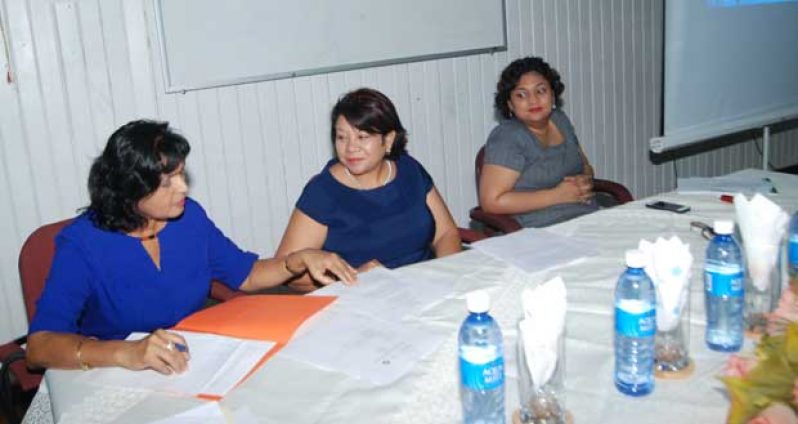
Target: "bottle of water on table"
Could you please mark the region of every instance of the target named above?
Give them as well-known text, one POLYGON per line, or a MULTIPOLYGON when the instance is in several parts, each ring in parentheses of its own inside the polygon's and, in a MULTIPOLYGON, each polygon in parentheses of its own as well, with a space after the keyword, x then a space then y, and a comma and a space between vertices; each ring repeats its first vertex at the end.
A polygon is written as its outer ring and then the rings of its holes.
POLYGON ((705 339, 709 349, 725 352, 737 352, 743 344, 744 316, 744 263, 740 247, 733 237, 734 222, 730 220, 717 220, 714 224, 714 230, 716 234, 707 247, 704 272, 705 306, 707 323, 705 339))
POLYGON ((459 358, 461 382, 460 388, 463 411, 463 423, 470 424, 505 423, 504 392, 504 365, 502 335, 498 324, 488 313, 490 302, 489 295, 485 291, 479 290, 468 294, 466 299, 469 315, 464 321, 459 332, 459 358))
POLYGON ((789 287, 793 290, 794 294, 798 294, 798 210, 793 215, 790 222, 788 238, 788 271, 790 284, 789 287))
POLYGON ((626 395, 639 396, 648 394, 654 389, 654 374, 656 319, 656 293, 652 281, 644 270, 645 258, 640 250, 630 250, 625 253, 627 268, 618 280, 615 292, 615 370, 614 379, 617 389, 626 395))

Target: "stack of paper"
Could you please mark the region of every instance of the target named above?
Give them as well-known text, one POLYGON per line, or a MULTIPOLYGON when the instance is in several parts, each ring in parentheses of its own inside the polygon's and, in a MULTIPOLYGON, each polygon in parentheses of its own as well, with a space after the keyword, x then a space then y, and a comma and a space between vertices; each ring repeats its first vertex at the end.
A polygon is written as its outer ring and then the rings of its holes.
POLYGON ((759 193, 776 193, 775 189, 770 180, 766 178, 739 176, 720 176, 722 177, 701 178, 697 177, 687 178, 679 178, 677 181, 677 192, 682 193, 744 193, 748 194, 759 193))
MULTIPOLYGON (((289 341, 298 327, 307 319, 334 301, 336 297, 326 296, 298 296, 253 295, 239 297, 200 311, 184 319, 172 330, 185 338, 191 355, 188 371, 182 374, 166 376, 152 370, 134 371, 118 368, 93 369, 80 376, 93 384, 140 389, 164 391, 215 398, 220 398, 255 370, 289 341)), ((128 339, 135 340, 145 337, 146 333, 133 333, 128 339)))

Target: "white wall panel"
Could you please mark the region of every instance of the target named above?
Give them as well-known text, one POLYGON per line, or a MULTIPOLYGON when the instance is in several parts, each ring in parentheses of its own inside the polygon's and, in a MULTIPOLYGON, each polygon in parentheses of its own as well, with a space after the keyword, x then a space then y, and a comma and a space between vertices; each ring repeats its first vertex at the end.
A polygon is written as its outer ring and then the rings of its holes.
MULTIPOLYGON (((599 177, 621 181, 638 197, 673 188, 675 171, 680 175, 715 175, 761 164, 761 156, 750 142, 658 165, 649 162, 648 139, 659 131, 661 92, 662 0, 643 2, 632 0, 507 0, 508 51, 350 71, 165 95, 155 34, 153 5, 150 0, 0 0, 0 11, 10 55, 0 65, 11 64, 12 82, 0 81, 0 232, 0 341, 24 332, 26 326, 16 267, 17 255, 25 236, 39 225, 71 216, 87 202, 86 181, 90 164, 114 129, 131 119, 150 118, 169 120, 193 145, 189 165, 193 196, 202 203, 220 228, 243 247, 268 256, 276 249, 294 203, 306 181, 320 170, 333 153, 329 135, 329 110, 342 93, 361 86, 375 87, 392 98, 409 133, 409 150, 430 172, 459 224, 468 225, 467 211, 476 204, 473 170, 474 156, 495 124, 493 100, 498 74, 511 59, 530 54, 543 56, 560 71, 566 85, 565 106, 599 177)), ((772 134, 772 164, 780 167, 798 162, 798 130, 794 128, 772 134)))

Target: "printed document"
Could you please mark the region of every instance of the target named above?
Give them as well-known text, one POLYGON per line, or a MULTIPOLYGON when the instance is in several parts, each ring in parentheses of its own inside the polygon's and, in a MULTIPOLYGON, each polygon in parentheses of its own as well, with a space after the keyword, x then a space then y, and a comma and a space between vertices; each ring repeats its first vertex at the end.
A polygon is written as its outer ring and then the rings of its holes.
POLYGON ((598 255, 598 250, 593 242, 572 237, 566 237, 543 230, 526 228, 519 231, 499 237, 492 237, 472 244, 472 247, 482 252, 512 264, 525 271, 532 273, 557 266, 567 264, 582 258, 598 255))
MULTIPOLYGON (((78 377, 93 384, 109 386, 161 391, 189 395, 200 395, 223 396, 241 380, 275 344, 275 342, 240 339, 212 334, 170 330, 183 336, 186 340, 191 357, 187 371, 181 374, 163 375, 153 370, 133 371, 117 367, 92 369, 78 377)), ((147 333, 132 333, 127 340, 137 340, 147 336, 147 333)))

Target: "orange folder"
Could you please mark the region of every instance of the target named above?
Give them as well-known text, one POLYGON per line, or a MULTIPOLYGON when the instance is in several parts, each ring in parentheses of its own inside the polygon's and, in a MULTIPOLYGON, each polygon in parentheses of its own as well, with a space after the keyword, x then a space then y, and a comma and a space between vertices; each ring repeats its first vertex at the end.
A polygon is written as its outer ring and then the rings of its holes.
MULTIPOLYGON (((291 338, 298 327, 307 319, 334 301, 337 297, 331 296, 262 295, 241 296, 199 311, 180 321, 174 329, 215 334, 246 339, 274 341, 276 344, 241 381, 247 378, 284 346, 291 338)), ((204 399, 217 400, 221 397, 209 395, 199 395, 204 399)))

